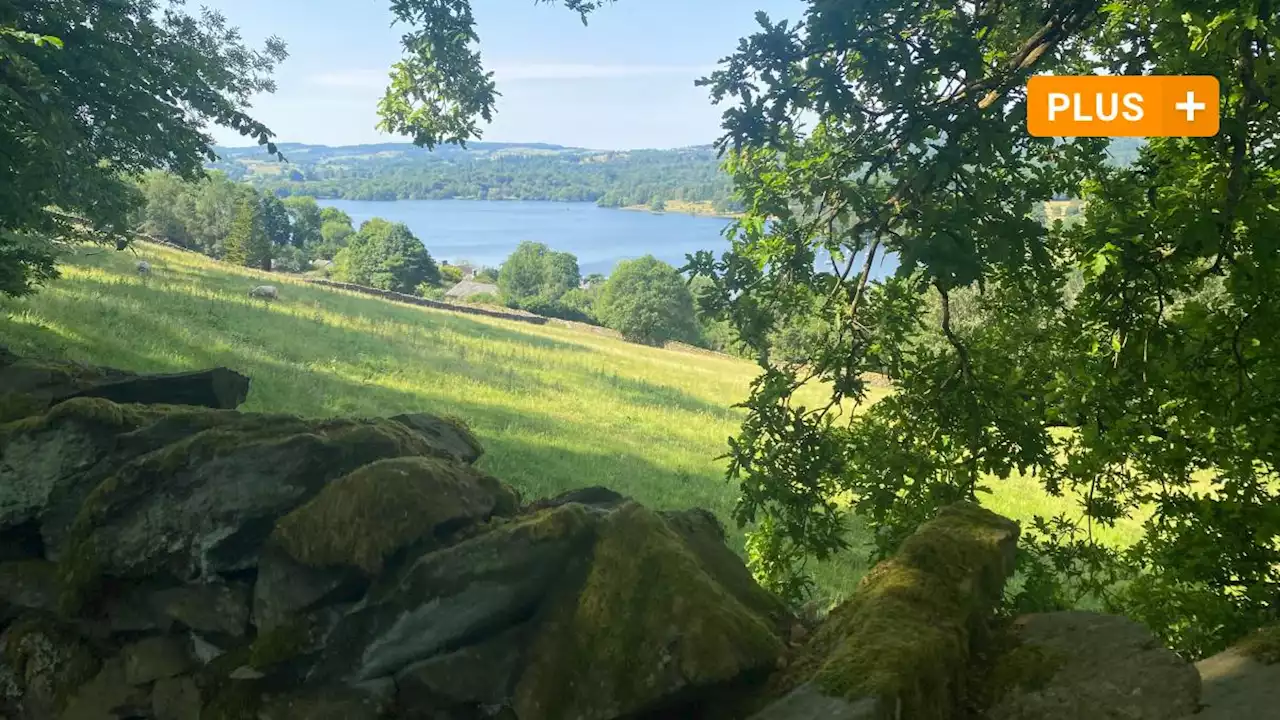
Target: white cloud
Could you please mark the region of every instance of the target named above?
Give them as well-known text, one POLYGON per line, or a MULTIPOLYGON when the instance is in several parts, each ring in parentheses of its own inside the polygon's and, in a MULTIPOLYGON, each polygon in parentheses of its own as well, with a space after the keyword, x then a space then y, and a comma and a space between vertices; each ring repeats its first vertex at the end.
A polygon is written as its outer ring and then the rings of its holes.
MULTIPOLYGON (((709 74, 716 68, 712 65, 607 65, 528 63, 490 66, 499 82, 633 78, 662 76, 696 78, 709 74)), ((340 88, 382 89, 388 84, 388 70, 361 69, 312 75, 308 79, 309 84, 325 87, 340 88)))

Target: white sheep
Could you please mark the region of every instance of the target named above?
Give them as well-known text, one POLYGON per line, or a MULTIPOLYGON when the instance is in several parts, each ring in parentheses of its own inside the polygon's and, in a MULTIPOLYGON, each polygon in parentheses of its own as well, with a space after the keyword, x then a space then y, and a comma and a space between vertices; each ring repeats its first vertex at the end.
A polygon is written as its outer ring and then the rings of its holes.
POLYGON ((279 295, 276 286, 265 285, 267 286, 258 286, 251 289, 248 294, 251 298, 260 298, 266 300, 277 300, 279 295))
POLYGON ((138 261, 136 264, 136 270, 139 275, 143 276, 147 276, 151 274, 151 265, 146 261, 138 261))

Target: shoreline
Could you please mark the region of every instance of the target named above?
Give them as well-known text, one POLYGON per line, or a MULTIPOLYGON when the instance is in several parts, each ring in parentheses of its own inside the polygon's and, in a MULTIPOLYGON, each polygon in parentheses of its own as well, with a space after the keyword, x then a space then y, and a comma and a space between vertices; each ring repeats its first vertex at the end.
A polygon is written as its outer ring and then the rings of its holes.
POLYGON ((361 199, 309 196, 302 192, 290 196, 305 197, 313 197, 318 201, 336 201, 362 203, 430 202, 460 201, 482 203, 496 203, 523 202, 557 204, 579 204, 590 205, 606 210, 644 211, 654 214, 675 214, 689 216, 733 220, 743 217, 745 213, 719 212, 712 209, 709 204, 687 203, 676 201, 669 203, 664 211, 654 212, 647 206, 640 205, 624 206, 602 206, 591 201, 563 200, 492 199, 458 197, 446 198, 408 198, 391 200, 361 199))

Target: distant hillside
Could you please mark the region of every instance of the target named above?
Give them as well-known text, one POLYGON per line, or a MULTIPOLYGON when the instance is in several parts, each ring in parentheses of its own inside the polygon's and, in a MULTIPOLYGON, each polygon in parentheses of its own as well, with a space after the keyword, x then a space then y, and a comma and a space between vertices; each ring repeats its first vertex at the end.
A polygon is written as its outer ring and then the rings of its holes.
POLYGON ((317 197, 362 200, 451 199, 587 201, 613 207, 647 206, 657 210, 668 206, 686 212, 729 212, 735 210, 730 178, 720 171, 718 155, 711 146, 664 150, 607 151, 537 143, 500 143, 474 142, 465 149, 445 145, 431 152, 404 142, 336 147, 287 143, 279 146, 287 162, 277 161, 261 148, 215 148, 221 159, 208 167, 281 195, 304 194, 317 197))

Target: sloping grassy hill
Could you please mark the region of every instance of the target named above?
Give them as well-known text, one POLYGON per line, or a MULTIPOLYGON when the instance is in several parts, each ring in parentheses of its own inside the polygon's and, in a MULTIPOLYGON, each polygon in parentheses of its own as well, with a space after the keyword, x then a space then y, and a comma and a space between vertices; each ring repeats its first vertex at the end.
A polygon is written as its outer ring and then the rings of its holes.
MULTIPOLYGON (((20 354, 46 355, 140 371, 168 371, 225 365, 253 378, 245 410, 284 411, 306 416, 381 415, 420 410, 460 417, 476 431, 488 452, 481 466, 533 498, 587 485, 605 485, 659 508, 704 506, 728 521, 737 490, 724 480, 722 454, 742 415, 729 406, 744 398, 754 365, 724 356, 636 346, 605 335, 556 325, 539 326, 402 305, 218 263, 202 256, 142 243, 134 253, 90 250, 68 259, 62 278, 26 300, 0 299, 0 340, 20 354), (247 298, 247 289, 263 282, 280 286, 281 300, 270 304, 247 298), (153 274, 145 279, 134 272, 138 258, 151 262, 153 274)), ((1018 517, 1057 511, 1071 504, 1042 497, 1030 480, 1013 479, 989 505, 1018 517)), ((844 595, 865 570, 860 551, 819 568, 819 582, 830 596, 844 595)))

